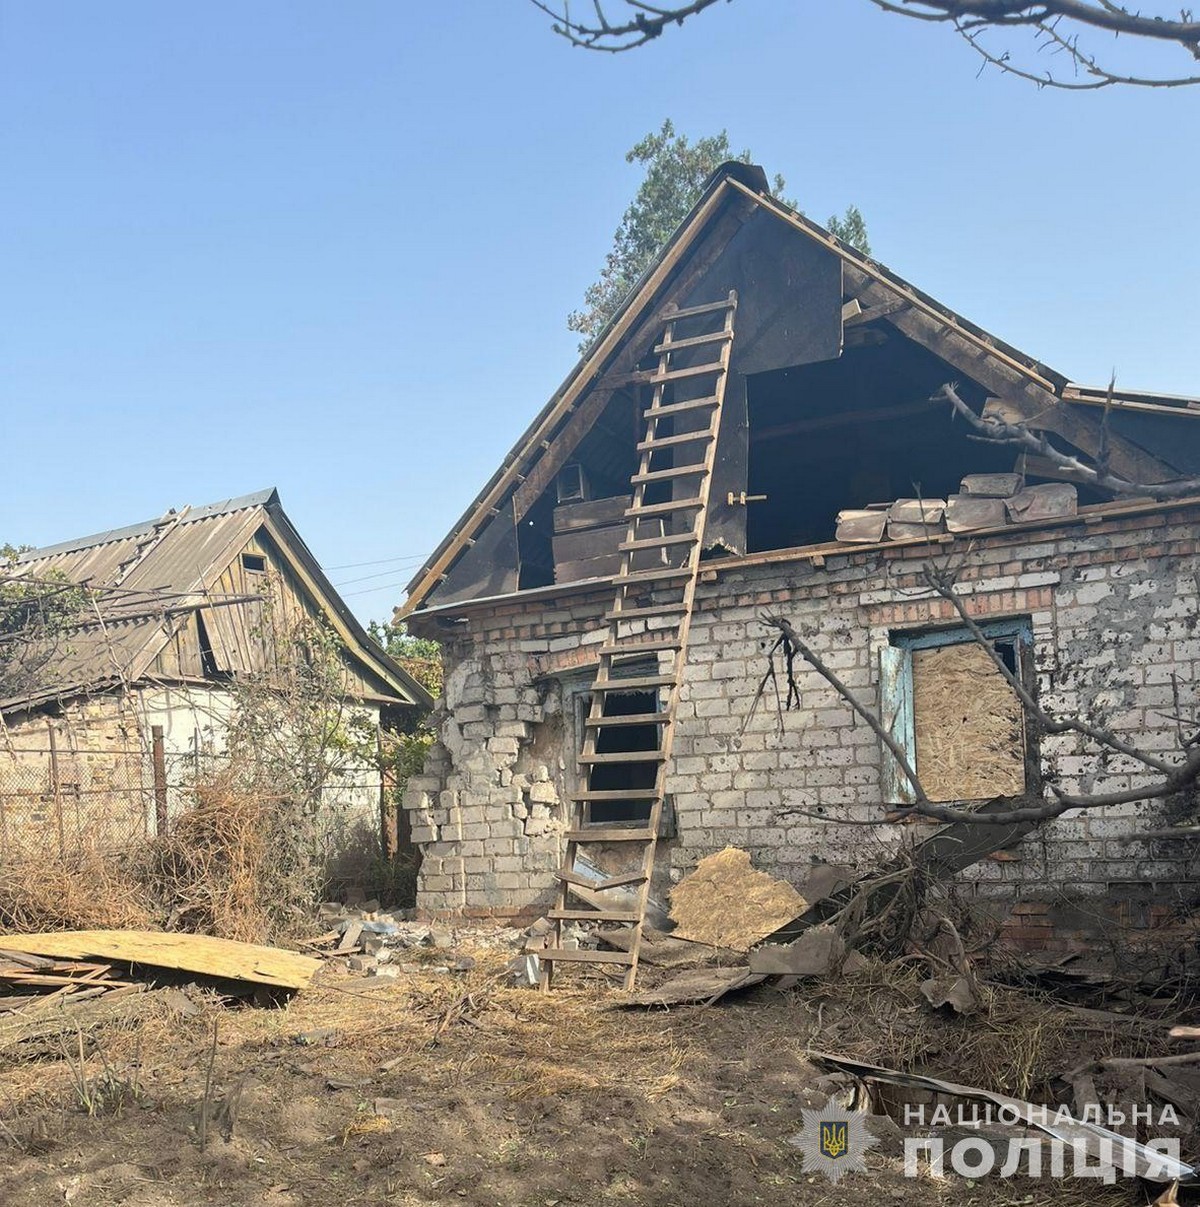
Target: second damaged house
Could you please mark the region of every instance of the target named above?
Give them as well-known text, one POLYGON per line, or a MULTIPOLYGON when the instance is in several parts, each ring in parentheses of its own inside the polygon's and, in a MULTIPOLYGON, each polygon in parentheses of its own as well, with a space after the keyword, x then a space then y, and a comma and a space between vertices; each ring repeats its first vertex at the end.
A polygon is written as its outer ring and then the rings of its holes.
MULTIPOLYGON (((1007 668, 1047 707, 1099 716, 1114 734, 1158 751, 1175 744, 1175 692, 1190 706, 1200 640, 1196 634, 1198 497, 1183 492, 1166 502, 1103 490, 1079 466, 1097 465, 1131 484, 1176 481, 1200 471, 1200 402, 1084 389, 984 332, 769 196, 761 169, 731 163, 720 170, 659 259, 415 580, 404 613, 413 631, 445 642, 446 685, 439 741, 407 794, 414 838, 423 848, 419 905, 432 912, 598 918, 633 923, 701 858, 732 844, 798 887, 824 862, 865 870, 912 831, 890 818, 911 796, 894 754, 826 681, 797 659, 798 706, 781 722, 770 691, 751 717, 771 638, 761 615, 786 616, 862 705, 882 718, 934 802, 1040 801, 1052 792, 1122 792, 1132 785, 1129 761, 1102 756, 1077 733, 1040 733, 951 603, 928 590, 921 567, 949 556, 957 560, 958 593, 1007 668), (997 418, 1048 438, 1048 456, 981 439, 969 416, 997 418), (947 385, 970 414, 952 412, 947 385)), ((1099 909, 1144 921, 1190 901, 1189 849, 1130 837, 1173 820, 1176 802, 1121 803, 961 844, 964 883, 995 911, 1018 942, 1046 945, 1099 909)))

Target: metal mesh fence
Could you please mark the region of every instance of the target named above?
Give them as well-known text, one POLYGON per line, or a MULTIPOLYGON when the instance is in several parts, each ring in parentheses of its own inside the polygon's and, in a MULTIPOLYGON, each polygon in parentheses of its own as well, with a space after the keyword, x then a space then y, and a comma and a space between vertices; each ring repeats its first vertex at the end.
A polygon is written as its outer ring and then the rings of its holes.
POLYGON ((71 854, 86 849, 117 851, 146 837, 151 831, 156 814, 152 763, 147 753, 137 749, 112 749, 80 751, 15 747, 0 751, 0 860, 52 853, 71 854))
MULTIPOLYGON (((194 785, 215 777, 227 763, 225 755, 208 751, 177 753, 158 748, 112 748, 85 751, 65 750, 50 742, 46 746, 0 747, 0 863, 31 856, 74 855, 85 851, 110 852, 125 850, 170 826, 171 820, 194 802, 194 785)), ((320 797, 323 805, 348 822, 354 818, 377 833, 382 825, 384 844, 397 823, 380 810, 394 809, 393 793, 387 791, 377 767, 363 767, 327 777, 320 797)), ((279 795, 280 807, 287 807, 287 796, 279 795)))

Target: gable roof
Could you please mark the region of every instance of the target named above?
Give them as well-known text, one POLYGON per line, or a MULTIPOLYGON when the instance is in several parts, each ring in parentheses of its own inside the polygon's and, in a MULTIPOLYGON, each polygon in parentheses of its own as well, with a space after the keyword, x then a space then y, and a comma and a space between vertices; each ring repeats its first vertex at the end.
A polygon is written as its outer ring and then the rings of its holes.
POLYGON ((0 701, 2 712, 142 678, 173 634, 172 620, 202 607, 239 602, 246 597, 219 597, 210 589, 256 533, 265 529, 345 645, 350 657, 382 685, 381 697, 402 704, 433 707, 429 693, 370 638, 334 588, 282 509, 277 491, 273 488, 195 508, 173 509, 156 519, 24 552, 9 573, 42 576, 48 573, 93 589, 104 607, 81 619, 51 663, 54 684, 30 696, 0 701))
MULTIPOLYGON (((905 312, 895 323, 904 334, 933 346, 934 338, 959 350, 959 359, 986 360, 994 367, 993 381, 1003 381, 1004 395, 1024 402, 1026 414, 1086 452, 1089 444, 1103 446, 1094 415, 1078 416, 1063 402, 1069 379, 976 326, 769 194, 767 177, 759 166, 735 162, 723 164, 712 176, 696 204, 658 256, 507 456, 487 484, 408 584, 408 600, 396 612, 401 618, 418 610, 490 519, 494 518, 539 461, 585 396, 609 371, 631 332, 658 311, 665 317, 679 269, 691 251, 731 206, 763 210, 833 253, 841 261, 848 292, 866 298, 872 306, 904 306, 905 312)), ((1126 455, 1151 482, 1171 475, 1169 467, 1117 435, 1109 438, 1117 455, 1126 455)), ((1077 394, 1066 402, 1083 403, 1092 401, 1081 387, 1073 387, 1077 394)), ((1119 409, 1124 403, 1119 395, 1110 405, 1119 409)))

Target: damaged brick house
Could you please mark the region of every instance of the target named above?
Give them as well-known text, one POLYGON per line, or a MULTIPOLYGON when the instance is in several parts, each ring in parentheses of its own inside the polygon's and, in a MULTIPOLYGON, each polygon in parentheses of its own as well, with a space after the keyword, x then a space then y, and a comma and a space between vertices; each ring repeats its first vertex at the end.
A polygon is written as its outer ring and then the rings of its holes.
MULTIPOLYGON (((1010 690, 944 602, 923 591, 917 569, 934 554, 960 557, 968 609, 1040 700, 1066 710, 1099 710, 1113 729, 1157 750, 1173 746, 1172 674, 1189 695, 1200 653, 1196 632, 1198 500, 1114 499, 1035 457, 980 440, 934 396, 949 381, 976 413, 999 414, 1048 435, 1056 448, 1140 482, 1162 482, 1200 472, 1200 401, 1085 389, 993 337, 770 197, 761 169, 734 163, 721 168, 665 250, 412 583, 402 613, 413 631, 445 642, 446 687, 438 741, 405 801, 423 856, 418 904, 429 911, 527 915, 554 905, 563 918, 596 906, 596 881, 623 890, 630 919, 702 857, 731 843, 750 851, 755 864, 801 886, 820 862, 868 867, 907 830, 885 822, 906 787, 876 736, 818 676, 798 667, 801 701, 781 726, 771 698, 749 715, 765 667, 763 610, 787 615, 865 703, 882 711, 937 800, 975 801, 1001 794, 1040 796, 1047 783, 1088 791, 1129 786, 1130 768, 1065 736, 1030 733, 1010 690)), ((967 868, 963 881, 1002 912, 1033 922, 1060 901, 1104 898, 1133 913, 1193 892, 1188 852, 1126 839, 1167 807, 1159 803, 1065 815, 967 868)))

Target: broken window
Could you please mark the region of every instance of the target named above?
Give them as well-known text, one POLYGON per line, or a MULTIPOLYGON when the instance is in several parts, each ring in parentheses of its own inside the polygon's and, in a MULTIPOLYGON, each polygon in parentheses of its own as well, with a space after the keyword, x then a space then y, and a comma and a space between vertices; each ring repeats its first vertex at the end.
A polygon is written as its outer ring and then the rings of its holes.
MULTIPOLYGON (((890 644, 881 651, 881 698, 883 723, 905 751, 931 801, 938 802, 986 800, 999 795, 1020 795, 1031 785, 1036 761, 1031 756, 1021 703, 988 654, 964 627, 948 630, 892 633, 890 644)), ((1008 669, 1032 688, 1032 636, 1028 620, 995 622, 980 627, 1008 669)), ((914 792, 896 759, 885 748, 882 782, 885 803, 909 803, 914 792)))

